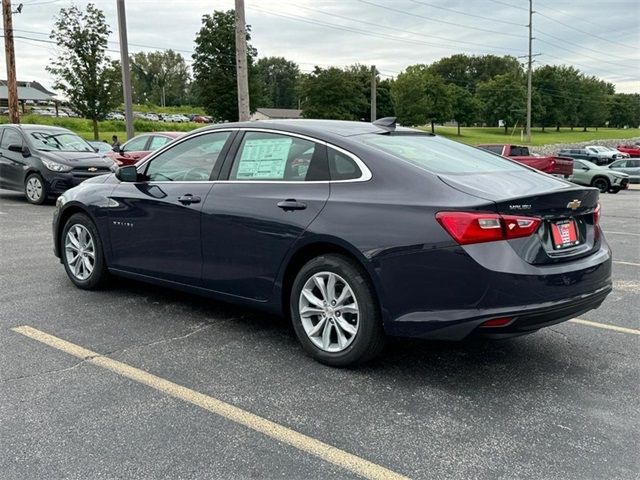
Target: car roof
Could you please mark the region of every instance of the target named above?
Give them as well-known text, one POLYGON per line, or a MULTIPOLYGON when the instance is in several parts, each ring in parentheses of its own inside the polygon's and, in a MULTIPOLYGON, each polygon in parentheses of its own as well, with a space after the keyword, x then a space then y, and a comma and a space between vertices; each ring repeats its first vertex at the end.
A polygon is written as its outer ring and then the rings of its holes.
MULTIPOLYGON (((337 137, 347 137, 372 133, 372 134, 389 132, 388 128, 365 122, 334 120, 310 119, 281 119, 276 120, 264 120, 218 124, 204 127, 198 130, 214 130, 224 128, 259 128, 281 130, 295 133, 326 137, 334 136, 337 137)), ((427 134, 421 130, 402 127, 397 127, 395 131, 422 133, 427 134)))
POLYGON ((10 126, 18 128, 24 131, 34 131, 32 130, 43 131, 60 132, 60 131, 72 133, 70 130, 63 127, 49 125, 29 124, 6 124, 2 126, 10 126))

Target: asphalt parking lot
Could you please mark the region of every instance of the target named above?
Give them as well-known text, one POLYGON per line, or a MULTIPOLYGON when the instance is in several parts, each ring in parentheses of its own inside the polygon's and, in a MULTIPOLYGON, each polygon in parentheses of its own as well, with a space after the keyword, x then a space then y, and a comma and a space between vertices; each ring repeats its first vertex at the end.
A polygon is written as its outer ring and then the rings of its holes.
POLYGON ((53 206, 30 206, 21 195, 0 190, 0 477, 4 479, 197 478, 456 478, 632 479, 640 476, 639 352, 640 324, 640 189, 601 196, 603 228, 614 252, 614 290, 601 307, 580 317, 585 322, 566 322, 528 336, 501 342, 438 343, 402 340, 393 342, 382 359, 357 370, 338 370, 323 366, 306 357, 285 322, 256 312, 130 281, 117 280, 109 289, 95 293, 75 289, 53 254, 50 228, 53 206))

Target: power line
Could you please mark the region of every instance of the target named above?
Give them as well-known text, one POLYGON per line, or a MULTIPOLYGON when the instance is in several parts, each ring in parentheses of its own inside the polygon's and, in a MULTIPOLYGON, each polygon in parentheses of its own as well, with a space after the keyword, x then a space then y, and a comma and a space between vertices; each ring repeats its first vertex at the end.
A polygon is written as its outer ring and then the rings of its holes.
POLYGON ((498 0, 488 0, 494 3, 509 7, 520 10, 527 11, 528 11, 528 9, 523 7, 518 6, 505 2, 498 0))
POLYGON ((526 27, 526 25, 514 22, 473 14, 453 9, 432 4, 427 2, 415 0, 409 0, 415 3, 421 5, 428 6, 437 9, 448 11, 462 15, 489 21, 522 27, 526 27))
MULTIPOLYGON (((442 39, 442 40, 454 42, 452 45, 436 44, 431 44, 438 46, 442 45, 443 46, 458 48, 460 43, 469 44, 475 46, 481 46, 489 49, 493 49, 504 52, 505 48, 495 45, 490 45, 473 42, 463 41, 447 37, 443 37, 434 35, 425 35, 414 31, 404 30, 375 23, 349 17, 333 13, 326 12, 308 7, 305 7, 297 4, 296 7, 302 9, 322 14, 327 16, 340 18, 351 21, 367 25, 374 26, 378 28, 383 28, 397 32, 410 34, 429 39, 430 38, 442 39)), ((513 52, 519 52, 521 51, 515 50, 513 52)))
POLYGON ((536 32, 562 42, 582 48, 593 52, 599 54, 604 55, 608 57, 615 57, 627 61, 631 60, 629 58, 593 49, 580 44, 575 43, 548 33, 537 29, 536 32))
POLYGON ((582 52, 574 51, 576 50, 569 49, 560 45, 537 38, 537 41, 568 52, 580 55, 582 57, 591 59, 596 61, 613 65, 619 68, 626 69, 631 71, 631 67, 627 65, 622 64, 601 59, 587 55, 582 52))
POLYGON ((524 38, 523 35, 519 35, 507 32, 488 29, 480 28, 443 20, 440 19, 436 20, 430 17, 409 12, 368 1, 369 0, 357 0, 361 3, 392 11, 406 15, 420 18, 440 24, 448 24, 459 28, 463 28, 495 34, 519 38, 524 38))
POLYGON ((627 48, 637 49, 637 46, 632 46, 613 41, 608 39, 583 30, 578 29, 570 25, 555 19, 540 12, 535 12, 540 16, 552 21, 565 27, 600 40, 616 44, 621 45, 627 48))

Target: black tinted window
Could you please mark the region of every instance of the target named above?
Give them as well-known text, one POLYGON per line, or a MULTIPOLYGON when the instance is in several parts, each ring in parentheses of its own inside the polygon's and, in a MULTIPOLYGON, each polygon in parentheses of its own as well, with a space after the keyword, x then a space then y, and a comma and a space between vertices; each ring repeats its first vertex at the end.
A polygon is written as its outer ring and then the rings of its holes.
POLYGON ((488 151, 501 155, 503 150, 503 147, 499 145, 489 145, 480 147, 481 148, 488 151))
POLYGON ((336 150, 329 148, 328 153, 329 168, 331 180, 343 180, 356 179, 362 177, 362 172, 354 160, 350 157, 336 150))
POLYGON ((438 173, 482 173, 498 171, 530 171, 526 167, 482 150, 436 136, 422 135, 391 135, 369 134, 354 137, 352 138, 399 158, 425 170, 438 173))
POLYGON ((513 146, 512 146, 510 150, 510 155, 513 156, 527 156, 529 155, 529 151, 527 147, 513 146))
POLYGON ((23 139, 21 134, 14 130, 10 128, 5 128, 2 138, 0 146, 4 149, 8 149, 9 145, 15 144, 19 145, 23 145, 23 139))

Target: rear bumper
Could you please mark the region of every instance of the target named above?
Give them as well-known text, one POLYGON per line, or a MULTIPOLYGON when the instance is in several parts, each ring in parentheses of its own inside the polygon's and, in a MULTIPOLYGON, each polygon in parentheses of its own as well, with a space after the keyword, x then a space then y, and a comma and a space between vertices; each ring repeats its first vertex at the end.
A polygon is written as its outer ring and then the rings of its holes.
POLYGON ((394 259, 394 265, 383 265, 381 272, 386 277, 385 270, 396 270, 398 274, 383 279, 384 291, 382 298, 385 330, 389 335, 444 340, 460 340, 468 336, 478 334, 495 337, 520 335, 575 317, 598 307, 612 290, 611 267, 611 253, 603 237, 599 249, 593 254, 575 261, 539 266, 526 263, 507 245, 497 242, 450 249, 442 249, 394 259), (485 328, 479 326, 487 320, 510 317, 510 323, 503 327, 485 328), (410 280, 403 283, 403 278, 410 280))

